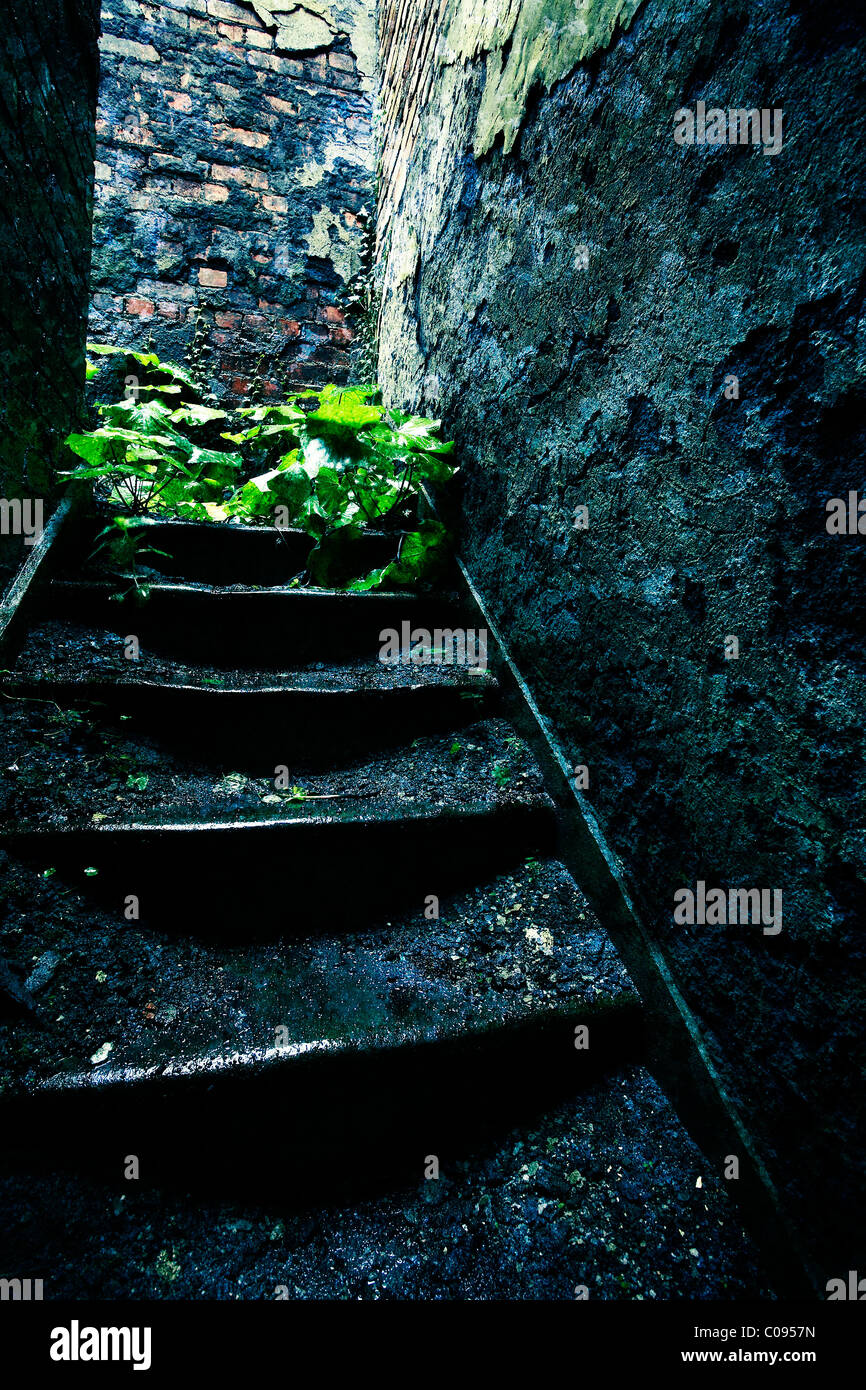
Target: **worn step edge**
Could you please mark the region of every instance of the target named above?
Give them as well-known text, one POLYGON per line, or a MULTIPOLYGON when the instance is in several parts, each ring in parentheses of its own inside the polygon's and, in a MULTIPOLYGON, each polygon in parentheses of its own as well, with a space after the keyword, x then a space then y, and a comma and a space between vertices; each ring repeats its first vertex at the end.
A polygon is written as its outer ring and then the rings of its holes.
MULTIPOLYGON (((536 799, 495 804, 481 802, 465 803, 459 807, 442 807, 430 802, 408 804, 389 801, 376 808, 365 807, 347 816, 344 811, 352 809, 352 799, 346 796, 343 814, 331 814, 326 810, 311 809, 304 815, 301 804, 293 815, 275 817, 264 814, 259 818, 198 820, 101 822, 97 824, 29 825, 0 829, 0 843, 9 850, 30 843, 78 839, 97 843, 112 835, 126 838, 137 835, 151 839, 199 833, 234 834, 277 834, 304 829, 324 830, 331 826, 366 826, 399 827, 425 821, 456 825, 489 821, 550 821, 554 814, 553 804, 544 796, 536 799)), ((354 808, 359 806, 362 798, 354 798, 354 808)))
MULTIPOLYGON (((408 590, 383 590, 357 591, 309 586, 212 585, 193 581, 162 581, 148 585, 151 597, 176 595, 203 598, 257 601, 264 603, 286 598, 298 604, 329 601, 368 607, 384 606, 398 601, 417 608, 429 602, 443 608, 450 603, 456 607, 456 599, 450 594, 425 594, 408 590)), ((46 592, 49 597, 88 597, 110 599, 117 591, 117 584, 107 581, 53 579, 46 592)))
MULTIPOLYGON (((579 1055, 573 1043, 574 1028, 582 1024, 596 1029, 590 1043, 598 1043, 597 1033, 602 1032, 602 1045, 616 1040, 628 1050, 638 1042, 643 1024, 643 1007, 633 987, 624 987, 615 998, 528 1011, 518 1018, 486 1020, 448 1032, 435 1028, 375 1031, 334 1039, 309 1040, 273 1047, 194 1057, 146 1067, 98 1067, 91 1071, 55 1073, 0 1102, 0 1109, 45 1097, 90 1093, 122 1095, 200 1082, 208 1086, 216 1079, 268 1078, 297 1068, 299 1063, 325 1064, 376 1057, 397 1061, 416 1051, 425 1051, 430 1058, 440 1052, 453 1054, 456 1061, 464 1047, 484 1046, 495 1052, 498 1046, 509 1046, 530 1035, 543 1041, 548 1034, 553 1045, 569 1054, 579 1055)), ((621 1060, 621 1048, 614 1048, 617 1061, 621 1060)))
MULTIPOLYGON (((111 679, 101 675, 90 677, 7 677, 0 683, 6 692, 24 698, 31 696, 67 700, 90 699, 98 702, 112 698, 121 698, 131 691, 158 697, 162 694, 195 695, 220 700, 260 697, 342 699, 374 698, 395 699, 422 695, 433 697, 440 691, 445 696, 474 690, 488 694, 498 689, 498 682, 490 672, 479 668, 442 667, 448 673, 429 680, 418 679, 380 684, 350 683, 326 685, 317 673, 287 672, 283 683, 258 685, 253 683, 225 688, 188 680, 175 680, 122 673, 111 679)), ((272 681, 275 673, 268 672, 272 681)))

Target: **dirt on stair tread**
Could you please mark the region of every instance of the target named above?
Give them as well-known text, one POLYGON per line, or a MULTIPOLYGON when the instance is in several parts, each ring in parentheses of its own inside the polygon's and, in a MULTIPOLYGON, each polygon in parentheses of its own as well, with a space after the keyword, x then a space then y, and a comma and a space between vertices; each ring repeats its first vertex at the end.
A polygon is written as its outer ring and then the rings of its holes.
POLYGON ((162 657, 142 644, 137 659, 125 657, 126 638, 100 627, 50 619, 32 628, 4 683, 11 692, 21 685, 49 686, 59 683, 132 685, 142 683, 229 692, 296 690, 317 691, 385 691, 396 688, 440 685, 482 692, 497 684, 489 670, 472 674, 465 665, 412 662, 387 664, 377 659, 357 659, 339 663, 312 662, 296 669, 279 672, 250 668, 233 670, 200 664, 185 664, 162 657))
POLYGON ((402 809, 411 815, 523 805, 551 806, 540 771, 527 747, 504 719, 483 720, 447 735, 418 738, 409 745, 326 772, 306 770, 300 760, 288 767, 280 757, 279 727, 274 728, 274 778, 250 777, 240 770, 221 771, 218 747, 214 749, 214 765, 179 760, 153 739, 131 738, 101 722, 98 709, 86 706, 62 709, 49 700, 8 697, 0 701, 0 736, 5 750, 0 798, 0 814, 9 830, 41 827, 59 829, 187 822, 191 824, 278 820, 288 815, 343 819, 364 815, 392 817, 402 809))
MULTIPOLYGON (((273 1187, 266 1193, 252 1190, 244 1178, 218 1197, 162 1190, 145 1181, 99 1183, 57 1171, 0 1176, 0 1219, 13 1262, 46 1276, 46 1295, 53 1298, 235 1300, 314 1299, 375 1300, 564 1300, 616 1301, 686 1299, 771 1300, 775 1297, 726 1183, 686 1133, 661 1089, 643 1066, 631 1065, 545 1113, 509 1127, 496 1142, 480 1150, 443 1151, 432 1136, 430 1149, 440 1157, 439 1177, 426 1179, 422 1150, 410 1173, 384 1192, 346 1195, 312 1207, 308 1186, 295 1182, 278 1148, 273 1149, 273 1187)), ((344 1164, 349 1172, 358 1154, 351 1153, 344 1164)))
POLYGON ((515 872, 437 902, 435 918, 430 900, 365 930, 334 937, 315 933, 313 924, 295 924, 296 937, 286 941, 278 930, 291 911, 291 897, 274 905, 274 939, 213 943, 156 932, 93 909, 60 881, 12 862, 5 866, 6 919, 1 950, 22 975, 46 981, 37 988, 38 1018, 0 1029, 0 1074, 7 1090, 59 1072, 108 1076, 125 1068, 208 1066, 237 1055, 255 1058, 307 1044, 381 1046, 464 1035, 541 1016, 585 1014, 637 1006, 636 996, 618 955, 574 881, 559 861, 529 859, 515 872), (40 972, 40 963, 50 959, 51 969, 40 972))

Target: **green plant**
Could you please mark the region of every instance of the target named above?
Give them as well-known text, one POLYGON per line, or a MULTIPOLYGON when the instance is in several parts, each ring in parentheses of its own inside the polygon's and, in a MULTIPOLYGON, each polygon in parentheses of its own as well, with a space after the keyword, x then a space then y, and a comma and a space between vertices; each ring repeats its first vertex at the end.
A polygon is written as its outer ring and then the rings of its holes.
MULTIPOLYGON (((194 401, 198 388, 189 372, 150 353, 126 353, 151 379, 141 384, 136 375, 129 399, 99 406, 102 423, 91 431, 70 435, 66 444, 83 460, 70 476, 92 480, 98 499, 135 516, 163 514, 220 522, 230 519, 302 529, 315 541, 307 561, 306 581, 318 586, 359 590, 408 587, 433 576, 447 554, 447 533, 439 521, 423 516, 425 487, 446 484, 456 471, 449 457, 455 447, 439 437, 439 421, 384 408, 376 385, 301 390, 280 403, 241 408, 232 422, 227 413, 194 401), (363 536, 370 529, 393 536, 394 555, 387 563, 365 574, 363 536), (216 430, 233 449, 204 447, 216 430), (241 469, 253 475, 240 482, 241 469)), ((116 356, 123 350, 89 344, 92 356, 116 356)))
POLYGON ((525 860, 525 866, 530 882, 535 883, 537 880, 541 871, 541 865, 539 859, 534 855, 529 855, 525 860))
POLYGON ((365 209, 357 214, 360 232, 359 268, 342 289, 337 302, 344 310, 353 330, 351 357, 353 380, 362 382, 372 379, 377 374, 379 345, 379 317, 381 302, 381 259, 377 266, 375 255, 375 221, 365 209))
POLYGON ((150 587, 141 577, 140 568, 145 557, 152 555, 164 556, 168 553, 146 545, 146 521, 142 518, 117 515, 97 535, 97 543, 89 559, 104 561, 113 572, 130 581, 129 586, 125 591, 113 596, 121 600, 133 592, 137 600, 145 600, 149 597, 150 587))
POLYGON ((209 400, 213 399, 208 387, 208 358, 213 354, 209 339, 210 321, 207 317, 203 306, 199 305, 194 312, 192 321, 193 325, 193 334, 185 354, 188 369, 197 391, 202 399, 209 400))
POLYGON ((493 763, 492 772, 493 779, 498 787, 503 788, 511 781, 511 773, 506 764, 502 761, 498 761, 493 763))
POLYGON ((248 408, 237 413, 251 422, 245 431, 225 434, 229 441, 252 451, 263 470, 244 485, 226 505, 227 514, 247 519, 265 517, 306 531, 316 542, 308 558, 308 571, 312 584, 355 589, 410 585, 433 572, 444 551, 445 530, 437 520, 418 520, 423 485, 448 482, 455 471, 447 457, 454 447, 438 438, 439 422, 381 407, 376 385, 342 388, 331 385, 319 391, 303 390, 282 404, 248 408), (388 564, 356 579, 361 563, 360 537, 370 528, 394 533, 396 554, 388 564))
MULTIPOLYGON (((137 516, 161 512, 207 520, 210 506, 222 498, 226 486, 235 482, 243 461, 238 454, 202 447, 189 433, 227 418, 225 413, 183 398, 196 395, 196 386, 189 372, 173 363, 161 361, 155 353, 128 352, 124 355, 157 380, 141 382, 137 373, 126 378, 124 399, 97 407, 102 424, 89 431, 69 435, 65 444, 83 461, 63 476, 92 481, 97 498, 137 516)), ((105 357, 122 354, 123 350, 90 343, 87 350, 93 355, 105 357)))

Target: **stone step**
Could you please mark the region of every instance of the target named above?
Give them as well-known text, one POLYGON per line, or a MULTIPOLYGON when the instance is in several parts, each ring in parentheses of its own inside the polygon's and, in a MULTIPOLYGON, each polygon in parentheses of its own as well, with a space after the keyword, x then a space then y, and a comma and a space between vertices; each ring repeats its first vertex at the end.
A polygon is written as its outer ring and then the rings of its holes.
POLYGON ((377 661, 391 631, 409 643, 413 631, 417 643, 455 651, 451 634, 472 629, 455 664, 478 665, 475 631, 478 623, 455 595, 379 592, 358 593, 299 587, 220 587, 188 583, 154 583, 145 602, 119 601, 117 583, 55 580, 41 594, 41 616, 101 627, 122 637, 133 635, 155 654, 181 661, 208 664, 223 669, 246 666, 282 672, 314 662, 342 662, 357 658, 377 661))
POLYGON ((494 701, 499 686, 489 670, 470 671, 464 666, 360 660, 337 665, 322 662, 294 671, 231 670, 169 661, 143 646, 134 660, 126 656, 123 636, 100 629, 52 619, 33 628, 0 688, 8 695, 50 700, 63 707, 86 701, 98 703, 115 721, 120 714, 129 718, 128 733, 149 733, 184 754, 193 751, 202 756, 215 749, 232 766, 241 761, 272 774, 276 763, 303 755, 306 762, 335 762, 365 750, 408 742, 419 733, 454 728, 476 718, 494 701))
MULTIPOLYGON (((124 930, 63 884, 14 869, 32 897, 51 900, 37 944, 56 960, 49 986, 39 995, 41 1016, 18 1031, 19 1058, 3 1057, 5 1120, 23 1144, 31 1127, 74 1120, 93 1139, 102 1126, 118 1126, 128 1150, 152 1164, 174 1162, 178 1145, 202 1139, 201 1125, 229 1128, 245 1116, 261 1134, 263 1115, 287 1148, 304 1151, 358 1142, 365 1128, 370 1143, 405 1143, 409 1135, 481 1114, 493 1118, 516 1099, 555 1094, 632 1054, 640 1036, 640 1010, 635 993, 612 944, 566 870, 555 860, 534 860, 460 894, 440 897, 436 917, 426 916, 423 905, 342 936, 309 932, 290 942, 199 943, 129 925, 124 930)), ((22 960, 37 941, 31 933, 21 945, 22 960)))
MULTIPOLYGON (((273 525, 241 525, 148 518, 140 518, 144 546, 152 552, 143 557, 142 565, 168 578, 216 585, 285 586, 305 568, 314 540, 304 531, 289 528, 277 530, 273 525)), ((81 518, 63 547, 63 575, 69 578, 79 578, 97 544, 105 522, 104 518, 81 518)), ((395 556, 396 537, 370 531, 357 542, 364 563, 370 570, 382 566, 395 556)))
POLYGON ((519 1300, 662 1301, 670 1299, 767 1301, 780 1296, 770 1285, 732 1197, 734 1187, 692 1141, 662 1090, 644 1067, 631 1061, 549 1108, 523 1111, 515 1088, 502 1126, 482 1147, 433 1124, 377 1142, 375 1133, 301 1165, 281 1142, 287 1108, 253 1118, 252 1128, 201 1134, 197 1151, 175 1152, 180 1178, 166 1188, 148 1160, 134 1183, 122 1177, 131 1148, 122 1149, 117 1131, 99 1166, 100 1181, 84 1181, 61 1170, 62 1145, 52 1144, 42 1170, 32 1162, 0 1176, 0 1207, 16 1215, 26 1208, 29 1221, 10 1223, 10 1239, 17 1250, 38 1250, 55 1299, 84 1299, 165 1298, 166 1285, 156 1254, 165 1249, 173 1262, 172 1298, 274 1300, 281 1285, 291 1298, 349 1300, 519 1300), (106 1227, 109 1222, 111 1261, 106 1261, 106 1227))
POLYGON ((266 931, 296 931, 308 913, 319 915, 326 929, 332 922, 351 923, 383 903, 410 901, 477 877, 553 843, 555 814, 534 760, 504 720, 487 719, 458 732, 416 739, 412 745, 323 773, 292 764, 285 789, 240 771, 221 775, 208 766, 179 765, 170 750, 111 735, 99 724, 64 723, 70 716, 50 704, 15 700, 0 707, 9 760, 2 792, 6 825, 0 843, 11 854, 50 869, 112 907, 120 921, 129 894, 149 922, 200 932, 259 925, 266 931))

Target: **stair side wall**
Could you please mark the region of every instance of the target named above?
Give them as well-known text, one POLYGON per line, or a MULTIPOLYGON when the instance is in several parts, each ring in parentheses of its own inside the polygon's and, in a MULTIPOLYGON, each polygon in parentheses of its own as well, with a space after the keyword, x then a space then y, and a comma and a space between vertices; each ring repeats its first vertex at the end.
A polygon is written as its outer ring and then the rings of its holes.
POLYGON ((97 0, 6 0, 0 34, 0 262, 3 290, 0 318, 0 499, 18 508, 3 507, 0 537, 0 587, 30 553, 24 528, 31 534, 40 510, 45 525, 56 500, 54 475, 65 436, 79 423, 84 397, 84 341, 87 310, 98 62, 97 45, 99 13, 97 0))
POLYGON ((580 9, 593 50, 574 58, 573 6, 515 0, 480 6, 472 0, 385 7, 381 24, 384 128, 380 198, 384 292, 379 369, 390 401, 442 419, 461 450, 465 516, 462 553, 570 761, 589 770, 587 794, 636 900, 828 1279, 855 1267, 863 1013, 855 982, 864 957, 859 905, 863 897, 863 654, 858 613, 866 575, 866 536, 827 533, 827 503, 865 485, 864 388, 858 357, 866 257, 855 218, 865 116, 852 95, 862 87, 863 26, 858 6, 654 0, 635 8, 597 3, 580 9), (674 922, 675 893, 712 887, 780 890, 782 928, 674 922), (767 142, 735 143, 678 143, 677 111, 723 109, 768 114, 767 142), (781 110, 781 148, 771 147, 781 110))

